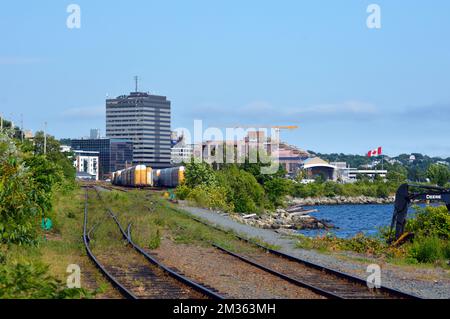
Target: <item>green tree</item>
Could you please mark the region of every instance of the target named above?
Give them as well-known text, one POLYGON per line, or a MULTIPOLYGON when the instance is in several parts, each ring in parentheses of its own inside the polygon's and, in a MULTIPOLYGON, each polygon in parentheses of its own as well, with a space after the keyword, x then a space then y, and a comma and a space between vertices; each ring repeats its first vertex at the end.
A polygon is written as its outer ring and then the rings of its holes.
POLYGON ((51 162, 60 167, 60 168, 66 179, 70 180, 74 180, 76 172, 72 162, 73 154, 61 152, 61 143, 52 136, 47 135, 46 148, 46 154, 44 154, 44 133, 41 131, 35 134, 34 143, 34 154, 38 156, 43 154, 51 162))
POLYGON ((252 213, 256 213, 261 212, 265 204, 264 197, 264 190, 253 175, 245 171, 240 169, 235 165, 230 165, 217 173, 217 179, 220 186, 224 187, 227 197, 227 202, 234 205, 235 212, 252 213))
POLYGON ((214 172, 210 165, 204 162, 198 163, 192 161, 186 165, 185 182, 188 187, 193 188, 200 185, 213 186, 217 185, 216 177, 214 172))
POLYGON ((433 183, 439 186, 445 186, 450 179, 450 172, 449 168, 445 165, 441 164, 431 164, 427 171, 427 176, 430 180, 433 183))
POLYGON ((13 140, 8 136, 0 133, 0 243, 7 243, 28 244, 33 243, 37 235, 36 231, 39 219, 42 216, 40 197, 36 195, 37 189, 33 183, 31 174, 24 164, 21 153, 17 148, 13 140))
POLYGON ((264 188, 266 192, 266 195, 271 204, 275 207, 282 206, 284 202, 284 197, 292 192, 292 182, 289 180, 281 178, 275 178, 268 181, 264 184, 264 188))
POLYGON ((387 179, 388 181, 396 183, 402 183, 406 181, 407 179, 408 172, 406 168, 403 165, 396 163, 389 169, 388 168, 387 179))

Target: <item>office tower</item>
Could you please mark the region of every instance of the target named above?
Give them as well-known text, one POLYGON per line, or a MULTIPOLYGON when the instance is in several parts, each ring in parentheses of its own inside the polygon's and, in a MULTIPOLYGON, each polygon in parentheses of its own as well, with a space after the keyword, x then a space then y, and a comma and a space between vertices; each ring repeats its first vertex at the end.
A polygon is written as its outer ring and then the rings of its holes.
POLYGON ((134 92, 129 94, 106 100, 106 136, 110 138, 116 138, 129 140, 133 141, 133 164, 142 164, 149 165, 155 168, 161 168, 170 167, 171 151, 171 102, 164 96, 153 95, 146 93, 138 92, 134 92))

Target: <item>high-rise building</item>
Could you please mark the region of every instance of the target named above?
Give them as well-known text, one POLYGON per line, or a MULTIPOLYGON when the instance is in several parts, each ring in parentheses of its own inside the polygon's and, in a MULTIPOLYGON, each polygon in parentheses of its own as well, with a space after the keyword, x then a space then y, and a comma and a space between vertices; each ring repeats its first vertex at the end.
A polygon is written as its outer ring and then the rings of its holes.
POLYGON ((91 129, 90 132, 90 138, 93 139, 100 139, 100 130, 98 129, 91 129))
POLYGON ((76 151, 95 152, 99 152, 99 176, 102 178, 108 178, 112 172, 123 169, 132 164, 133 158, 133 144, 130 140, 102 138, 100 139, 73 139, 68 141, 72 149, 76 151))
POLYGON ((114 99, 106 99, 106 136, 110 138, 117 138, 131 140, 133 143, 133 163, 149 165, 156 168, 171 167, 171 102, 164 96, 151 95, 147 93, 133 92, 128 95, 120 96, 114 99))

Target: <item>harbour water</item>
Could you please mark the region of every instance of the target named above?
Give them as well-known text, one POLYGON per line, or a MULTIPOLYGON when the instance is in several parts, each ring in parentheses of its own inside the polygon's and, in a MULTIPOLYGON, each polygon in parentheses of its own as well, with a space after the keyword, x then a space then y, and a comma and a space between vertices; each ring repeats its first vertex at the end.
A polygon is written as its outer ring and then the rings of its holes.
POLYGON ((305 235, 314 237, 318 235, 322 235, 330 232, 341 238, 347 238, 352 237, 358 233, 363 233, 367 235, 375 235, 380 227, 386 226, 390 225, 393 213, 393 205, 336 205, 332 206, 317 206, 305 207, 305 209, 317 209, 318 212, 310 214, 319 219, 324 219, 329 221, 338 228, 330 231, 316 230, 304 230, 299 232, 305 235))

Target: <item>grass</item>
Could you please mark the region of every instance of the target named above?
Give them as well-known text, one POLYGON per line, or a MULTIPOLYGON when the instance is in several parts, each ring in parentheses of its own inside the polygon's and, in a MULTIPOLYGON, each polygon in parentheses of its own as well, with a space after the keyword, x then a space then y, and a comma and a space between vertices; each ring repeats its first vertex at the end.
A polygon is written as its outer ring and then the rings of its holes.
MULTIPOLYGON (((114 290, 97 271, 88 258, 87 258, 82 240, 82 231, 84 207, 84 191, 79 188, 65 193, 61 192, 55 194, 54 201, 54 210, 52 214, 54 217, 54 228, 50 232, 42 234, 37 246, 17 246, 13 245, 0 249, 5 257, 5 264, 12 266, 17 264, 32 265, 31 271, 35 271, 36 275, 44 278, 44 274, 40 274, 41 272, 40 265, 48 268, 47 274, 60 283, 58 285, 64 286, 69 274, 66 272, 69 265, 74 264, 79 265, 81 269, 81 284, 85 293, 81 295, 67 295, 66 298, 80 298, 78 297, 92 298, 96 297, 101 298, 106 295, 115 295, 114 290)), ((38 294, 31 294, 26 297, 32 297, 42 298, 38 294)), ((16 298, 20 298, 21 294, 17 294, 16 298)))
POLYGON ((399 247, 389 246, 384 240, 374 237, 367 237, 361 234, 349 239, 343 239, 332 236, 324 236, 312 238, 301 235, 296 236, 296 247, 301 249, 314 250, 324 253, 349 252, 353 254, 357 254, 360 259, 370 258, 401 266, 420 266, 420 268, 429 268, 440 267, 446 269, 450 269, 448 262, 450 255, 450 245, 448 242, 435 237, 416 238, 412 243, 407 243, 399 247))
POLYGON ((313 249, 329 251, 347 251, 386 260, 386 261, 400 265, 423 265, 426 267, 439 267, 450 270, 450 214, 445 206, 427 206, 425 207, 415 207, 415 213, 407 222, 406 227, 406 231, 412 234, 410 240, 399 246, 393 246, 386 243, 387 239, 391 238, 392 234, 389 228, 383 228, 379 230, 377 237, 367 237, 361 234, 349 239, 341 239, 334 236, 325 236, 314 238, 310 238, 303 236, 297 236, 297 247, 305 249, 313 249))
MULTIPOLYGON (((233 231, 221 231, 195 221, 188 213, 178 209, 158 194, 139 190, 134 190, 126 193, 117 191, 101 193, 103 200, 99 199, 94 191, 90 189, 88 201, 88 229, 93 228, 91 246, 94 253, 106 262, 111 258, 116 262, 128 262, 132 253, 113 220, 106 212, 105 204, 111 208, 124 228, 131 222, 134 241, 142 247, 150 250, 159 248, 163 237, 179 244, 207 247, 215 244, 237 253, 250 253, 258 249, 238 239, 233 231)), ((0 246, 0 265, 14 266, 19 263, 32 265, 31 271, 25 267, 19 271, 29 273, 29 276, 22 276, 24 281, 37 276, 44 278, 46 272, 51 278, 47 285, 41 285, 43 291, 57 282, 63 287, 68 277, 67 267, 72 264, 80 265, 82 286, 85 290, 78 294, 74 293, 61 296, 69 298, 99 298, 120 296, 97 270, 86 255, 82 237, 84 213, 84 190, 79 188, 70 192, 57 194, 54 199, 54 229, 41 237, 37 246, 26 247, 22 246, 0 246)), ((21 296, 29 298, 41 298, 38 291, 21 296)), ((273 249, 279 248, 267 244, 258 239, 251 239, 257 243, 273 249)))
MULTIPOLYGON (((178 244, 199 245, 197 246, 207 247, 215 244, 235 252, 252 252, 257 248, 238 239, 233 231, 222 231, 195 221, 190 214, 179 209, 158 194, 140 190, 133 190, 126 193, 113 191, 108 193, 105 192, 101 194, 103 199, 118 217, 120 222, 125 229, 130 222, 132 225, 132 233, 133 239, 139 246, 149 249, 154 249, 158 248, 161 242, 161 238, 166 238, 178 244)), ((96 233, 100 231, 113 233, 113 225, 103 219, 104 229, 96 229, 96 233)), ((90 210, 96 209, 102 205, 95 197, 91 196, 90 202, 90 210)), ((276 250, 278 247, 267 244, 257 239, 252 239, 257 243, 276 250)), ((102 242, 95 242, 96 246, 102 242)))

